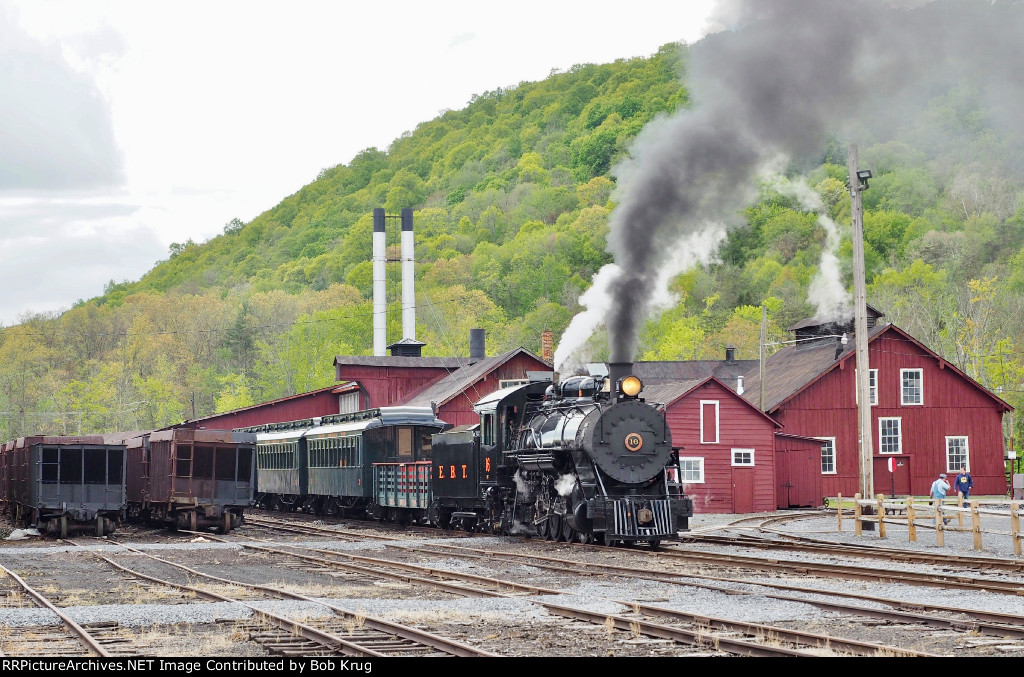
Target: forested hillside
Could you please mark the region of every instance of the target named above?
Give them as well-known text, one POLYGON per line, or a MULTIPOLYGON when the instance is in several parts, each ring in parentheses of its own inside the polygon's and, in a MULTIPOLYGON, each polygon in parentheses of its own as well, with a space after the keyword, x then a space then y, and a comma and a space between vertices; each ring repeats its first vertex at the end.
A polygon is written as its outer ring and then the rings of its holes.
MULTIPOLYGON (((462 110, 446 112, 396 139, 387 150, 367 148, 349 162, 323 170, 315 180, 247 224, 235 220, 210 242, 174 244, 168 256, 139 281, 111 282, 102 297, 84 301, 59 316, 43 315, 2 331, 0 341, 0 440, 28 433, 72 433, 151 428, 332 384, 334 355, 372 353, 371 246, 372 208, 415 209, 418 308, 417 333, 427 355, 466 355, 470 327, 486 329, 489 355, 521 345, 539 353, 541 331, 551 329, 557 338, 580 309, 579 300, 595 273, 612 259, 604 249, 609 215, 615 207, 613 168, 646 122, 687 105, 686 48, 670 44, 652 56, 556 72, 544 81, 479 94, 462 110)), ((1019 158, 1008 152, 967 85, 952 85, 905 122, 896 142, 860 145, 860 162, 875 174, 864 196, 869 303, 1007 400, 1019 405, 1024 366, 1024 320, 1019 306, 1024 290, 1024 185, 1019 158)), ((761 304, 767 305, 772 342, 788 339, 785 328, 814 312, 806 297, 827 238, 815 215, 767 185, 719 250, 719 262, 687 271, 672 281, 679 303, 648 322, 641 339, 639 359, 719 359, 728 343, 745 359, 757 357, 761 304)), ((851 243, 845 147, 824 147, 814 164, 789 170, 816 190, 844 234, 840 251, 848 284, 851 243)), ((388 271, 389 341, 400 340, 400 269, 393 263, 388 271)), ((398 231, 391 229, 389 258, 398 259, 398 231)), ((596 356, 608 353, 602 335, 590 340, 596 356)))

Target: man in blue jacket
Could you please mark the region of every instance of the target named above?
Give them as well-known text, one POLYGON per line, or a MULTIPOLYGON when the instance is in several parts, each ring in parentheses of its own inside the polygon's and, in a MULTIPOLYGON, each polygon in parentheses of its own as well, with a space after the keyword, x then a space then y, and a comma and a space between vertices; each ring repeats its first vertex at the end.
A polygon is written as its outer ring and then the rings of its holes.
MULTIPOLYGON (((932 504, 941 503, 946 497, 947 492, 951 489, 947 481, 945 473, 940 473, 938 477, 932 484, 929 490, 930 497, 932 500, 932 504)), ((943 523, 948 524, 949 518, 943 518, 943 523)), ((936 527, 938 523, 938 517, 936 517, 936 527)))
POLYGON ((968 507, 968 501, 967 501, 970 491, 973 486, 973 479, 970 473, 967 471, 966 466, 961 466, 960 472, 955 479, 953 489, 963 495, 963 507, 968 507))

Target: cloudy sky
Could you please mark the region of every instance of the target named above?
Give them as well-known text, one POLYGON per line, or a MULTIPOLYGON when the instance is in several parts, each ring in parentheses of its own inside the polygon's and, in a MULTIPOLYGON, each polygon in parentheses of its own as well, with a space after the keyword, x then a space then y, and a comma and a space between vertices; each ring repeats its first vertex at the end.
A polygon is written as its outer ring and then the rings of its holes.
POLYGON ((170 243, 211 239, 233 218, 248 221, 313 180, 321 169, 347 162, 370 145, 385 149, 395 137, 446 110, 463 108, 476 93, 544 78, 554 69, 651 54, 668 41, 694 42, 704 34, 712 0, 545 2, 526 0, 500 6, 474 1, 361 3, 321 0, 282 2, 190 1, 0 0, 0 325, 14 325, 24 314, 65 310, 77 300, 99 295, 108 281, 136 280, 167 254, 170 243))

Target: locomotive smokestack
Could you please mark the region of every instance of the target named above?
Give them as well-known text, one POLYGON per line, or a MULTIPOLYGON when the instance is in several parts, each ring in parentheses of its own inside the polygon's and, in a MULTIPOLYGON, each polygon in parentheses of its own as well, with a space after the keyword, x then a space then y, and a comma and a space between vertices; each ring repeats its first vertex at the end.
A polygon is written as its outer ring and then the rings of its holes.
POLYGON ((632 374, 632 362, 608 362, 610 385, 613 393, 616 391, 618 382, 622 379, 632 374))
POLYGON ((413 219, 413 209, 404 207, 401 212, 402 302, 403 339, 415 339, 415 269, 413 219))
POLYGON ((385 238, 385 212, 383 208, 374 208, 373 213, 373 222, 374 226, 373 235, 372 265, 373 283, 373 344, 374 356, 386 356, 386 294, 385 285, 386 263, 385 238))

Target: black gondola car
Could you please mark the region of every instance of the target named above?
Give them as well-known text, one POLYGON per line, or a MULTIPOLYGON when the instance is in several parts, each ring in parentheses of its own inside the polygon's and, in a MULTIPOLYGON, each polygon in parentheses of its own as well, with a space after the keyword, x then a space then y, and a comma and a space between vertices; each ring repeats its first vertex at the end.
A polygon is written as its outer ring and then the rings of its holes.
POLYGON ((125 472, 126 448, 124 444, 110 444, 101 436, 32 436, 20 438, 6 445, 3 456, 7 479, 8 510, 15 525, 32 526, 63 538, 74 533, 93 533, 100 536, 112 533, 125 514, 126 506, 125 472))

